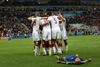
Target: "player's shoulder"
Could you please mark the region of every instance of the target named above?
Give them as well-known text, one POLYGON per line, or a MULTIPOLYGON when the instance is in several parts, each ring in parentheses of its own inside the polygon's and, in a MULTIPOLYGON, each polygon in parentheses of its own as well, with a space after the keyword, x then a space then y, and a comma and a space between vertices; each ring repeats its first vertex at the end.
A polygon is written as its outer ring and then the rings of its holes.
POLYGON ((48 20, 52 19, 52 16, 50 16, 50 18, 49 16, 47 20, 50 19, 48 20))
POLYGON ((57 18, 59 16, 55 15, 53 17, 57 18))

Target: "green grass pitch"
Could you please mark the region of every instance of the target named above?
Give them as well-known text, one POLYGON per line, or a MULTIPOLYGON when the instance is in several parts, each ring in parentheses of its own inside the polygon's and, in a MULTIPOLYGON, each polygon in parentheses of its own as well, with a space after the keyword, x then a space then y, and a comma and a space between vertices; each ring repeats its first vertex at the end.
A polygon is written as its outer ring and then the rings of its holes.
MULTIPOLYGON (((6 40, 0 40, 0 67, 79 67, 77 66, 82 67, 99 67, 100 65, 100 36, 69 36, 68 41, 69 47, 69 51, 67 52, 63 51, 65 52, 61 55, 58 55, 62 57, 65 56, 71 55, 74 54, 79 54, 79 56, 81 56, 83 58, 88 58, 90 57, 94 60, 91 62, 86 64, 78 65, 74 65, 58 64, 56 62, 56 57, 55 59, 54 55, 50 56, 34 56, 33 53, 33 42, 31 38, 27 39, 12 39, 12 41, 10 43, 6 40)), ((64 46, 63 47, 64 49, 64 46)))

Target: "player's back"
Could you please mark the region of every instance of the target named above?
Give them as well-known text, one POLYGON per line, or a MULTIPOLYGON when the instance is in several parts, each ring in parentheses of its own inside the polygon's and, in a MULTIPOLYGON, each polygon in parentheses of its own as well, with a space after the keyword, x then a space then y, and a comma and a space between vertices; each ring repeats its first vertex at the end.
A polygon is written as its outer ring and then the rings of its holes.
POLYGON ((76 61, 74 60, 78 57, 74 55, 71 55, 66 57, 66 61, 76 61))
POLYGON ((37 17, 33 19, 36 20, 33 25, 33 29, 39 29, 41 17, 37 17))
POLYGON ((57 16, 51 16, 47 19, 50 19, 51 23, 51 27, 53 28, 57 28, 58 27, 59 28, 57 16))

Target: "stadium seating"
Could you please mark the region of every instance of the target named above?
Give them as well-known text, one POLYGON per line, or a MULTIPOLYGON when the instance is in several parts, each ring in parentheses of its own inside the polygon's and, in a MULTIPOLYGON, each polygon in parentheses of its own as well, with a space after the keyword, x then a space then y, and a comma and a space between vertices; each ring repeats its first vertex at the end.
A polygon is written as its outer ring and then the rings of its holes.
POLYGON ((1 13, 0 18, 0 23, 2 26, 2 28, 8 28, 9 26, 12 27, 13 31, 15 35, 19 32, 17 31, 21 32, 20 35, 25 33, 23 32, 26 31, 30 31, 30 33, 32 32, 32 28, 30 24, 31 24, 31 21, 27 21, 29 20, 27 19, 30 15, 31 16, 35 15, 35 12, 38 11, 42 14, 44 13, 42 12, 55 11, 53 12, 58 12, 60 10, 63 15, 67 20, 67 31, 70 27, 69 23, 70 24, 76 24, 76 23, 89 25, 90 26, 95 26, 99 27, 100 25, 100 18, 99 20, 100 16, 100 8, 98 7, 94 7, 80 6, 81 7, 75 6, 68 6, 70 7, 66 6, 65 7, 61 6, 54 6, 56 7, 52 6, 44 6, 46 7, 42 6, 41 7, 39 6, 33 6, 27 7, 23 6, 25 7, 1 7, 0 10, 0 15, 1 13))

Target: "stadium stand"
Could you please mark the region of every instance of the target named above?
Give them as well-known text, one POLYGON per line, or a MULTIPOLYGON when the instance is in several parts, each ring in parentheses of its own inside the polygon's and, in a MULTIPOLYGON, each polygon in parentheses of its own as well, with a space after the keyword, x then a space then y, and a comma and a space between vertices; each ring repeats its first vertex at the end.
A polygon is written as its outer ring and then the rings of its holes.
MULTIPOLYGON (((72 6, 74 5, 68 6, 48 6, 50 5, 46 6, 30 6, 31 4, 29 3, 33 3, 30 1, 28 1, 27 4, 28 4, 30 5, 22 4, 23 2, 14 4, 15 3, 10 1, 6 2, 5 1, 0 4, 1 5, 3 5, 0 8, 0 15, 1 13, 0 18, 0 35, 1 37, 3 32, 5 37, 6 35, 8 33, 3 31, 8 29, 8 27, 11 27, 13 31, 14 38, 19 37, 21 37, 20 34, 21 36, 22 34, 22 38, 26 36, 23 36, 27 34, 27 37, 30 37, 31 36, 32 28, 30 24, 31 24, 31 21, 29 21, 26 19, 30 16, 34 15, 36 11, 42 12, 40 13, 42 14, 44 12, 53 11, 58 12, 58 11, 62 12, 63 16, 67 19, 67 28, 69 35, 75 35, 75 32, 79 32, 77 34, 81 33, 79 34, 81 35, 84 31, 84 34, 87 34, 88 31, 90 35, 90 33, 99 32, 100 30, 100 9, 98 5, 100 5, 100 4, 97 4, 100 2, 99 0, 95 0, 96 2, 95 4, 98 6, 90 6, 94 4, 88 4, 90 5, 88 6, 83 6, 81 3, 81 6, 72 6), (86 26, 87 28, 87 26, 93 29, 94 30, 84 29, 86 30, 82 29, 78 28, 80 29, 78 29, 70 25, 71 24, 82 24, 82 26, 86 26), (7 6, 9 7, 5 7, 5 5, 7 6), (13 5, 16 7, 11 6, 13 5), (25 5, 23 6, 20 5, 25 5), (96 26, 95 28, 93 27, 96 26), (10 2, 12 3, 9 3, 10 2), (18 5, 20 6, 17 6, 18 5), (71 33, 73 34, 70 34, 71 33)), ((88 1, 91 1, 89 0, 82 0, 81 2, 85 2, 88 3, 86 2, 92 3, 88 1)), ((67 1, 64 3, 69 3, 72 1, 67 1)), ((95 1, 91 2, 93 3, 95 1)), ((80 0, 78 1, 80 2, 80 0)), ((27 2, 24 2, 25 3, 27 2)))

